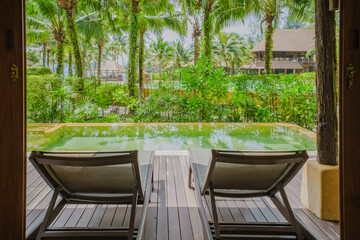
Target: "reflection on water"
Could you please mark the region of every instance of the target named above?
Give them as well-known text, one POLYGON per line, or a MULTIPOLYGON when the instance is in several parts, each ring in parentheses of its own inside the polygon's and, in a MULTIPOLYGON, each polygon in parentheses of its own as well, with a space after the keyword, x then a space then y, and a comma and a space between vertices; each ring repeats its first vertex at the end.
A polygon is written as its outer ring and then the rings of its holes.
POLYGON ((271 126, 240 124, 202 124, 164 124, 160 125, 148 124, 134 124, 134 126, 91 126, 63 127, 56 131, 50 134, 28 131, 28 151, 35 150, 71 151, 119 150, 185 150, 189 148, 207 148, 222 149, 245 150, 307 150, 312 151, 316 150, 316 141, 292 128, 278 125, 271 126))

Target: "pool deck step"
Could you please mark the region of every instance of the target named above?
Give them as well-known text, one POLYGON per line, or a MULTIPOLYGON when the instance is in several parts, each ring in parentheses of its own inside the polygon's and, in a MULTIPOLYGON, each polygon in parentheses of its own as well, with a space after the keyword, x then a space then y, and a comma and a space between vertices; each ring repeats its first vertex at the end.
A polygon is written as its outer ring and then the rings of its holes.
MULTIPOLYGON (((149 206, 145 229, 145 240, 155 239, 162 240, 172 239, 185 240, 203 240, 202 226, 194 191, 187 187, 189 161, 186 152, 169 152, 160 151, 156 153, 154 164, 154 188, 149 206)), ((129 219, 129 206, 125 205, 68 205, 51 225, 55 227, 116 227, 127 226, 129 219)), ((251 198, 246 200, 222 198, 217 198, 218 214, 221 222, 284 222, 284 218, 268 198, 251 198)), ((51 196, 51 190, 39 175, 29 161, 27 161, 27 190, 26 225, 28 234, 42 221, 51 196)), ((299 200, 301 181, 301 172, 287 185, 286 190, 293 210, 297 216, 319 239, 339 239, 339 223, 320 220, 303 205, 299 200)), ((136 215, 136 226, 140 218, 141 208, 136 215)), ((207 214, 210 220, 209 205, 205 205, 207 214)))

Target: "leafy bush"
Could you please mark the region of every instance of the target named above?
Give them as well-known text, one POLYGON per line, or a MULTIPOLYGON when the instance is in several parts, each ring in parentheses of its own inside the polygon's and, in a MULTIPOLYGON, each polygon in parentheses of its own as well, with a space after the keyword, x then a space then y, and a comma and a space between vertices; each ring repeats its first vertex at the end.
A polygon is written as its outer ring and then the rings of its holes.
POLYGON ((215 69, 213 64, 206 56, 202 56, 199 60, 196 66, 188 66, 182 70, 182 84, 185 90, 183 100, 188 111, 189 117, 192 120, 196 120, 191 116, 197 116, 197 121, 221 121, 224 114, 222 111, 223 109, 221 105, 223 104, 229 90, 229 79, 223 68, 215 69))
POLYGON ((29 67, 31 68, 27 68, 27 74, 30 75, 45 75, 52 74, 52 72, 49 68, 45 67, 29 67))
POLYGON ((56 75, 28 75, 28 103, 28 121, 33 123, 40 122, 281 122, 294 123, 313 130, 316 122, 315 74, 311 73, 296 75, 229 76, 220 69, 215 69, 213 65, 206 57, 201 57, 196 67, 190 66, 182 70, 181 89, 172 82, 160 81, 149 93, 149 97, 130 98, 127 84, 102 83, 99 87, 97 78, 60 77, 56 75))
POLYGON ((246 122, 285 122, 294 123, 307 128, 314 128, 316 121, 316 103, 315 80, 315 73, 306 73, 302 74, 293 74, 285 75, 281 74, 277 75, 235 76, 231 78, 232 85, 235 87, 236 95, 232 104, 233 108, 237 108, 242 114, 242 120, 246 122))

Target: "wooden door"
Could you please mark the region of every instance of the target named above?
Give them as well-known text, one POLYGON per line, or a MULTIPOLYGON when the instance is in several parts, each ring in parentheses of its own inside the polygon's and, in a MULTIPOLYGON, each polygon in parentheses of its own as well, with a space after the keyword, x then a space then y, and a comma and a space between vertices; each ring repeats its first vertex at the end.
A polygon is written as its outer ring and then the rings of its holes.
POLYGON ((354 239, 359 239, 360 233, 360 13, 360 1, 356 0, 341 0, 340 8, 341 13, 340 52, 340 165, 341 227, 341 239, 347 240, 354 239))
POLYGON ((24 45, 24 9, 23 0, 1 0, 0 3, 0 239, 13 240, 24 239, 25 225, 25 187, 25 125, 25 73, 24 58, 25 54, 24 45), (11 78, 11 67, 13 67, 13 78, 11 78))

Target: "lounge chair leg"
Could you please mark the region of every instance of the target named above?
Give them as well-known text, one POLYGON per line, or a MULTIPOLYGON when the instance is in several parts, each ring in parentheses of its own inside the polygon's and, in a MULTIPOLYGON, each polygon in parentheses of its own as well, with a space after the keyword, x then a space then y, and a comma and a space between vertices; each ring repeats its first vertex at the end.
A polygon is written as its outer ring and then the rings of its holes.
POLYGON ((130 222, 129 231, 128 240, 132 240, 133 238, 134 232, 134 228, 135 220, 136 210, 138 198, 138 190, 137 186, 134 186, 132 201, 131 209, 130 222))
POLYGON ((221 239, 220 230, 219 228, 218 217, 216 209, 215 195, 214 194, 213 183, 211 182, 209 182, 209 186, 210 196, 211 205, 213 217, 215 232, 215 238, 217 239, 221 239))
POLYGON ((297 239, 302 240, 303 238, 299 224, 295 218, 284 189, 285 188, 282 188, 279 190, 283 203, 275 196, 271 196, 270 198, 276 206, 278 209, 286 219, 295 229, 297 237, 297 239))
POLYGON ((188 186, 191 190, 192 188, 192 169, 193 168, 189 167, 189 171, 188 186))
POLYGON ((296 234, 298 239, 302 240, 303 238, 301 232, 300 227, 295 217, 290 205, 286 194, 284 188, 281 188, 280 191, 281 197, 286 208, 292 223, 296 230, 296 234))
MULTIPOLYGON (((43 221, 40 227, 39 231, 37 235, 36 240, 41 240, 43 234, 51 223, 54 217, 55 216, 51 216, 54 215, 54 207, 58 196, 60 191, 60 188, 56 188, 52 196, 50 203, 43 221)), ((60 209, 59 208, 58 213, 64 205, 62 202, 62 205, 60 209)))

